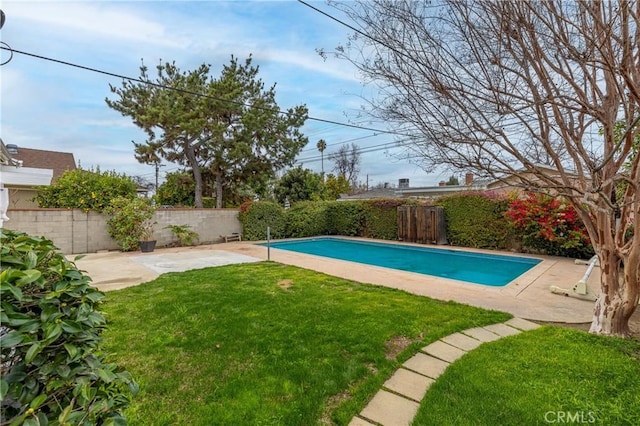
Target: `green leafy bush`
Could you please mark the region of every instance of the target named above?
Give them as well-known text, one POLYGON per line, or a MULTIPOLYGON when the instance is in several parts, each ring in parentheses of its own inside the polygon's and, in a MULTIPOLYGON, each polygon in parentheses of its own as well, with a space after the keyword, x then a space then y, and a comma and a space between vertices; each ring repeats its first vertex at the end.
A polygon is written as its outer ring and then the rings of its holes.
POLYGON ((246 240, 265 240, 267 237, 266 233, 267 227, 270 227, 270 233, 271 237, 276 239, 285 237, 286 223, 286 212, 283 207, 275 203, 269 202, 247 202, 242 205, 240 209, 239 219, 243 227, 243 235, 246 240))
POLYGON ((453 195, 441 198, 434 203, 444 208, 447 230, 447 238, 452 245, 467 247, 498 249, 507 249, 513 238, 513 229, 504 218, 509 202, 505 199, 494 197, 489 193, 476 193, 453 195))
POLYGON ((177 246, 193 246, 199 238, 199 234, 194 231, 192 231, 190 225, 170 225, 165 227, 165 229, 170 229, 174 235, 177 239, 177 246))
POLYGON ((276 183, 274 189, 274 194, 275 198, 280 204, 284 204, 286 199, 292 204, 301 201, 317 200, 321 198, 324 188, 322 177, 319 173, 315 173, 308 169, 303 169, 299 166, 291 169, 282 176, 276 183))
POLYGON ((136 195, 137 184, 129 177, 118 174, 114 171, 100 172, 100 169, 92 170, 75 169, 67 171, 50 186, 39 187, 35 199, 41 208, 77 208, 87 212, 91 210, 101 212, 110 205, 111 200, 118 197, 133 199, 136 195))
POLYGON ((594 253, 586 229, 574 208, 559 198, 555 198, 544 194, 529 193, 526 197, 514 200, 510 204, 505 216, 515 228, 522 239, 525 249, 540 251, 549 255, 580 258, 590 258, 594 253))
POLYGON ((403 205, 414 205, 419 203, 415 200, 399 199, 382 199, 363 201, 364 229, 364 237, 391 240, 398 240, 397 207, 403 205))
POLYGON ((138 197, 131 199, 120 197, 112 200, 110 205, 105 211, 105 213, 113 216, 107 221, 107 228, 110 235, 120 246, 123 251, 130 251, 138 249, 140 241, 149 241, 153 239, 153 228, 156 222, 152 221, 156 210, 150 199, 138 197))
POLYGON ((333 235, 356 236, 362 236, 364 228, 364 206, 362 202, 358 201, 334 201, 327 204, 327 234, 333 235))
POLYGON ((286 216, 287 220, 286 233, 286 237, 305 237, 323 235, 327 233, 327 224, 326 209, 327 203, 323 202, 303 201, 294 204, 287 212, 286 216))
POLYGON ((106 363, 105 356, 99 349, 106 320, 97 309, 104 295, 90 285, 90 278, 83 274, 57 250, 51 241, 8 230, 0 230, 1 279, 0 283, 0 341, 1 359, 0 400, 3 424, 44 425, 48 424, 107 425, 126 424, 122 412, 128 406, 132 394, 137 393, 137 386, 129 374, 113 364, 106 363))

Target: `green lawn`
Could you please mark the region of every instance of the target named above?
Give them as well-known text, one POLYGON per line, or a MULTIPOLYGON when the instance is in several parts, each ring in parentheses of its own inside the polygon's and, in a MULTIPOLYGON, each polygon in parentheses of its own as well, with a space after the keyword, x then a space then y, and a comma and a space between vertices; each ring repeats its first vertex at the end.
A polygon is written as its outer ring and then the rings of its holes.
POLYGON ((152 282, 108 294, 105 307, 110 329, 104 333, 106 350, 115 354, 112 358, 131 372, 142 388, 127 413, 131 425, 309 425, 334 422, 345 425, 361 409, 399 365, 423 346, 443 336, 471 327, 504 321, 511 316, 458 304, 441 302, 390 289, 361 284, 298 268, 268 262, 214 268, 164 275, 152 282))
MULTIPOLYGON (((116 361, 131 372, 142 388, 127 413, 131 425, 282 425, 347 424, 398 367, 423 346, 446 335, 471 327, 504 321, 511 316, 453 303, 441 302, 390 289, 357 283, 294 267, 265 262, 163 275, 151 283, 107 294, 105 309, 110 325, 104 336, 107 349, 116 361)), ((578 423, 614 425, 640 425, 640 341, 593 336, 581 331, 551 327, 543 328, 485 344, 456 361, 433 385, 425 397, 414 425, 520 425, 578 423)))
POLYGON ((559 424, 640 425, 640 342, 591 335, 582 331, 553 327, 543 327, 536 330, 483 345, 463 357, 447 369, 428 391, 414 424, 421 425, 513 425, 559 424))

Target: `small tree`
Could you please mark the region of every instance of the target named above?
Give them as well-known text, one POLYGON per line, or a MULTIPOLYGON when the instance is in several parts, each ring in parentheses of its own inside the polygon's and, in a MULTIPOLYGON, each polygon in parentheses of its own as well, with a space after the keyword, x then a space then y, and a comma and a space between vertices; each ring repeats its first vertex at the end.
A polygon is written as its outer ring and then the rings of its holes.
POLYGON ((177 171, 179 172, 166 173, 165 180, 159 187, 155 196, 157 204, 161 205, 184 206, 194 206, 195 194, 195 186, 192 174, 186 171, 177 171))
POLYGON ((134 198, 136 194, 137 184, 128 176, 111 171, 101 172, 98 167, 96 170, 86 170, 80 169, 68 170, 51 185, 39 187, 35 199, 41 208, 78 208, 86 212, 90 210, 101 212, 110 204, 111 200, 117 197, 134 198))
POLYGON ((63 425, 126 424, 122 413, 129 403, 131 395, 137 393, 137 385, 126 371, 106 362, 106 355, 100 351, 101 333, 106 327, 105 317, 97 310, 104 295, 89 284, 91 279, 80 271, 58 251, 51 241, 4 229, 0 233, 0 254, 2 258, 0 296, 0 314, 2 321, 0 328, 0 404, 2 425, 63 425))
POLYGON ((302 167, 298 167, 288 171, 276 183, 274 191, 277 201, 282 205, 287 198, 291 203, 299 201, 318 200, 322 198, 323 191, 322 176, 302 167))
POLYGON ((343 176, 336 176, 332 174, 328 174, 326 178, 325 187, 325 192, 324 199, 329 200, 335 200, 339 198, 341 194, 344 194, 349 192, 351 188, 349 181, 343 176))

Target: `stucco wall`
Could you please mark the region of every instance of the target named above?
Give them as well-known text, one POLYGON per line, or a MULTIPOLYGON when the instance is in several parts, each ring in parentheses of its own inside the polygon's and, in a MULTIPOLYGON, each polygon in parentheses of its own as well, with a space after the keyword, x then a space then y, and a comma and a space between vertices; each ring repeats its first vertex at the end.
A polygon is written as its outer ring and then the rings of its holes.
MULTIPOLYGON (((106 224, 108 217, 94 212, 85 213, 80 210, 56 209, 10 209, 7 214, 11 219, 4 222, 4 228, 22 231, 31 235, 44 236, 54 242, 62 252, 69 254, 96 252, 100 250, 117 250, 118 246, 108 234, 106 224)), ((155 214, 156 222, 154 236, 159 247, 164 246, 176 241, 170 229, 163 229, 169 225, 190 225, 192 230, 199 234, 199 244, 217 243, 222 241, 222 236, 241 232, 241 226, 238 217, 239 210, 233 209, 160 209, 155 214)))

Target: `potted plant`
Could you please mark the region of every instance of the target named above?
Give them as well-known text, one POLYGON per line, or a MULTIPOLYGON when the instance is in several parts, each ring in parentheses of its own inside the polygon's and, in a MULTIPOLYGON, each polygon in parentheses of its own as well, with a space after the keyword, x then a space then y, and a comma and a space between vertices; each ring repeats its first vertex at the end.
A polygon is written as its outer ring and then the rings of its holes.
POLYGON ((112 216, 107 223, 108 231, 112 238, 116 241, 123 251, 131 251, 139 249, 140 247, 141 251, 149 252, 154 250, 156 242, 153 238, 154 224, 155 226, 154 216, 156 209, 150 199, 136 197, 131 199, 122 197, 112 199, 110 206, 106 209, 106 213, 112 216))

